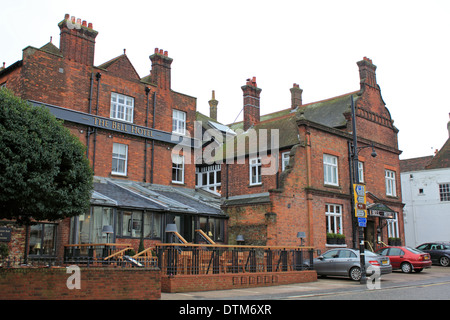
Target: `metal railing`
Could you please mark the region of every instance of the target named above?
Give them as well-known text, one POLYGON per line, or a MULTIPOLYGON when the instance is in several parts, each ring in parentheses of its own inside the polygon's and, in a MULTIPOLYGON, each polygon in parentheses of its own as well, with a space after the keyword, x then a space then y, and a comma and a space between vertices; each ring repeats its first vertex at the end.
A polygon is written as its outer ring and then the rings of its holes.
POLYGON ((280 247, 258 246, 239 246, 217 245, 183 244, 158 244, 155 249, 159 267, 163 274, 172 275, 224 274, 229 273, 240 273, 300 271, 313 269, 313 247, 280 247))
POLYGON ((82 267, 120 267, 127 268, 142 267, 154 269, 158 269, 156 259, 149 258, 133 259, 132 257, 124 255, 124 256, 108 259, 101 258, 101 259, 85 256, 57 258, 55 257, 29 257, 27 262, 25 265, 23 258, 8 258, 0 259, 0 268, 42 267, 66 267, 72 265, 76 265, 82 267))

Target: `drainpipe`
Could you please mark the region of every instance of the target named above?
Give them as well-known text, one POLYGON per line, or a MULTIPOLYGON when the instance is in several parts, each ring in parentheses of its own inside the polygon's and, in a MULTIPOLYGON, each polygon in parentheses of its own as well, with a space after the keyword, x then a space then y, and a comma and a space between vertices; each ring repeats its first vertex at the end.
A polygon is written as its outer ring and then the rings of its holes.
MULTIPOLYGON (((153 185, 154 170, 153 171, 154 163, 154 145, 155 147, 154 139, 152 139, 152 143, 151 160, 151 172, 150 183, 152 183, 153 185)), ((153 94, 153 114, 152 127, 154 130, 155 126, 155 119, 156 101, 156 90, 153 94)))
MULTIPOLYGON (((308 223, 309 245, 314 247, 314 240, 313 209, 312 205, 313 199, 309 191, 306 192, 307 205, 308 219, 308 223)), ((311 187, 312 178, 311 173, 311 134, 308 127, 305 127, 306 133, 305 131, 306 145, 306 155, 307 177, 307 188, 311 187)))
MULTIPOLYGON (((88 99, 89 103, 88 110, 90 115, 92 112, 92 105, 93 87, 93 73, 91 73, 90 78, 90 84, 89 95, 88 99)), ((89 126, 86 132, 86 156, 89 160, 89 150, 90 140, 90 136, 92 132, 90 127, 89 126)))
MULTIPOLYGON (((144 145, 145 143, 144 150, 144 182, 147 182, 147 138, 144 138, 144 145)), ((146 115, 145 126, 148 127, 148 122, 149 104, 149 96, 150 90, 147 86, 145 89, 146 95, 146 115)))
MULTIPOLYGON (((98 72, 96 75, 97 83, 97 88, 96 107, 96 115, 98 115, 99 100, 100 88, 100 83, 101 73, 98 72)), ((93 130, 94 135, 93 154, 93 161, 92 166, 94 174, 95 176, 95 167, 96 149, 97 134, 97 130, 95 127, 93 130)))

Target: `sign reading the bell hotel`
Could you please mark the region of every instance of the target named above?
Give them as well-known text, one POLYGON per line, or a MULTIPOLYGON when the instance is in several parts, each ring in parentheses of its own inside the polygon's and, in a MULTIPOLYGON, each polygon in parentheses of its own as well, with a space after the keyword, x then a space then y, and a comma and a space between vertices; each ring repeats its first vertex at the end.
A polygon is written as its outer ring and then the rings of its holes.
POLYGON ((190 139, 185 137, 174 135, 170 133, 154 129, 123 122, 86 113, 72 110, 35 101, 29 101, 32 105, 39 106, 46 106, 55 117, 62 120, 99 128, 137 136, 144 138, 152 139, 170 143, 183 145, 190 142, 192 147, 195 147, 195 139, 190 139))

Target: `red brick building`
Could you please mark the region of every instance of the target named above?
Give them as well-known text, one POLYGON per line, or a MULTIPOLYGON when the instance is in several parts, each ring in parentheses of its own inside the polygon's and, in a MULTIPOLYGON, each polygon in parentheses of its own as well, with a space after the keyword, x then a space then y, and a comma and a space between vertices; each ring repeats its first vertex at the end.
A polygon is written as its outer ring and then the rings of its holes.
MULTIPOLYGON (((189 241, 195 241, 195 229, 214 232, 215 241, 225 241, 225 225, 226 215, 219 209, 219 197, 195 188, 195 166, 192 152, 179 152, 175 147, 181 141, 190 146, 194 146, 193 131, 196 118, 196 98, 173 90, 171 86, 171 59, 165 50, 157 49, 150 55, 151 71, 149 75, 140 78, 124 50, 123 54, 97 66, 93 65, 96 38, 98 34, 90 23, 67 16, 57 25, 60 29, 60 43, 59 48, 50 42, 39 48, 29 46, 24 49, 22 59, 7 67, 0 69, 0 86, 8 88, 23 99, 37 105, 45 105, 58 118, 64 120, 64 125, 87 146, 86 154, 92 166, 95 177, 91 211, 81 216, 55 223, 42 223, 31 227, 29 255, 61 255, 63 246, 72 243, 90 243, 121 242, 132 243, 136 251, 142 239, 146 248, 153 242, 165 241, 165 226, 170 223, 177 223, 178 231, 189 241), (102 232, 104 226, 113 226, 113 235, 102 232)), ((14 255, 23 255, 23 240, 19 244, 8 243, 14 255)), ((21 233, 10 223, 2 222, 16 234, 21 233)))
MULTIPOLYGON (((365 58, 357 63, 360 76, 360 90, 314 103, 302 104, 302 90, 296 83, 291 90, 292 104, 290 108, 265 115, 258 114, 261 89, 257 87, 255 78, 249 80, 242 88, 244 96, 244 121, 229 126, 236 131, 241 129, 239 136, 244 137, 251 136, 252 132, 258 136, 258 141, 249 139, 245 143, 245 158, 238 164, 237 157, 224 157, 229 163, 222 166, 222 184, 223 208, 230 216, 228 226, 229 242, 233 243, 238 235, 243 235, 247 244, 270 245, 298 245, 302 241, 296 237, 299 231, 305 234, 304 244, 324 250, 333 246, 357 247, 358 224, 353 209, 353 192, 350 173, 350 160, 353 150, 351 102, 353 97, 355 107, 359 162, 358 167, 359 180, 365 187, 368 217, 364 233, 367 247, 376 248, 378 240, 388 244, 388 238, 404 238, 399 159, 397 136, 398 131, 383 100, 376 79, 376 67, 370 59, 365 58), (278 156, 276 156, 274 142, 268 137, 268 147, 261 149, 260 141, 262 129, 278 135, 278 156), (263 170, 276 163, 276 158, 279 164, 277 173, 264 175, 263 170), (334 244, 337 233, 346 239, 340 244, 334 244), (251 152, 251 146, 255 147, 259 144, 258 152, 251 152)), ((224 145, 224 151, 231 144, 236 148, 234 141, 224 145)))

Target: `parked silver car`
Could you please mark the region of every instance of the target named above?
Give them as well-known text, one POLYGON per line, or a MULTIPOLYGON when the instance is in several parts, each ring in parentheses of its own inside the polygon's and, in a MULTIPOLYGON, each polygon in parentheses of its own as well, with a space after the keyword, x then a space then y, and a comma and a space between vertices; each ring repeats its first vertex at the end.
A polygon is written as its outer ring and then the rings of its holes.
MULTIPOLYGON (((335 249, 332 249, 326 252, 314 260, 314 268, 319 276, 342 276, 349 277, 353 280, 358 281, 361 279, 361 275, 359 250, 356 250, 344 248, 339 248, 335 249)), ((381 276, 383 274, 392 273, 392 267, 389 258, 367 250, 365 250, 365 259, 366 275, 369 276, 376 272, 376 268, 379 268, 381 276)))

